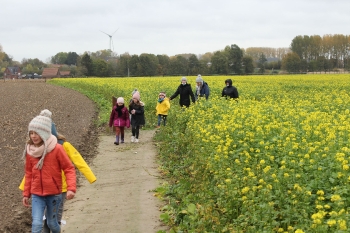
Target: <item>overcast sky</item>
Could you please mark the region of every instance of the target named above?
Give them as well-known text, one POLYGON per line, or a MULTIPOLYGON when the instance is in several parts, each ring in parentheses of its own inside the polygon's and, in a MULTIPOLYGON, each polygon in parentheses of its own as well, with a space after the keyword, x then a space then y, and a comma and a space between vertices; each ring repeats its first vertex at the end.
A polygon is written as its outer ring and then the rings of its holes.
POLYGON ((113 35, 113 51, 118 54, 128 53, 140 55, 141 53, 164 54, 171 56, 182 53, 202 54, 224 49, 226 45, 237 44, 240 48, 257 47, 289 47, 293 38, 298 35, 313 35, 338 34, 349 35, 350 13, 350 0, 200 0, 90 0, 62 0, 58 1, 36 0, 3 0, 0 6, 0 43, 7 54, 12 56, 14 60, 20 61, 24 58, 38 58, 45 62, 52 56, 60 52, 75 52, 82 55, 85 51, 95 52, 104 49, 110 49, 110 38, 100 31, 113 35))

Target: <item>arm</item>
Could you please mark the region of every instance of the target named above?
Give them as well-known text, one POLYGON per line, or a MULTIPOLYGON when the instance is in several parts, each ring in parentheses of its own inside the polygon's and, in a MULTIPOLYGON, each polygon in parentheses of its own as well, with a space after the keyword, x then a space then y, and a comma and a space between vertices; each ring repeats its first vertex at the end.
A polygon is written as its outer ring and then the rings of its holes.
POLYGON ((195 97, 191 87, 189 89, 190 92, 189 93, 191 97, 193 104, 195 101, 195 97))
POLYGON ((70 199, 68 195, 69 190, 70 191, 73 192, 73 196, 70 198, 73 198, 76 191, 76 176, 75 169, 73 165, 63 147, 63 146, 56 145, 57 148, 59 146, 57 153, 57 158, 59 161, 59 163, 66 177, 67 187, 67 199, 70 199))
POLYGON ((169 98, 171 100, 177 97, 178 96, 180 92, 179 93, 179 88, 177 88, 177 89, 173 95, 169 98))
POLYGON ((97 180, 94 174, 79 152, 68 142, 65 142, 63 145, 64 149, 67 154, 69 158, 73 163, 77 169, 81 172, 90 183, 90 184, 95 182, 97 180))
POLYGON ((225 95, 225 88, 223 88, 222 93, 222 97, 226 96, 225 95))
POLYGON ((139 109, 135 109, 135 115, 140 115, 144 114, 144 106, 140 106, 142 107, 139 109))
POLYGON ((113 122, 115 114, 115 108, 114 106, 110 115, 109 126, 110 127, 114 126, 113 125, 113 122))
POLYGON ((206 85, 205 92, 206 100, 208 100, 210 93, 210 89, 208 85, 206 85))
POLYGON ((23 196, 26 197, 30 198, 31 194, 31 190, 32 174, 32 168, 30 160, 28 155, 26 155, 25 169, 25 173, 24 184, 23 196))

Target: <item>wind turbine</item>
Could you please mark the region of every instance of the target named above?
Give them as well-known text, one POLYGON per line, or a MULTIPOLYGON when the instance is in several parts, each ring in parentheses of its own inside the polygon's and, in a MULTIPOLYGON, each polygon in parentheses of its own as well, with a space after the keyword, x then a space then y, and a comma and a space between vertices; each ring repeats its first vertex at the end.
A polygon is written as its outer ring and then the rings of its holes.
POLYGON ((109 45, 110 49, 109 47, 110 51, 113 51, 115 49, 114 48, 112 37, 118 30, 119 28, 118 29, 111 34, 111 35, 104 32, 100 30, 101 32, 109 36, 110 40, 110 44, 109 42, 110 46, 109 45), (112 49, 113 46, 113 50, 112 49))

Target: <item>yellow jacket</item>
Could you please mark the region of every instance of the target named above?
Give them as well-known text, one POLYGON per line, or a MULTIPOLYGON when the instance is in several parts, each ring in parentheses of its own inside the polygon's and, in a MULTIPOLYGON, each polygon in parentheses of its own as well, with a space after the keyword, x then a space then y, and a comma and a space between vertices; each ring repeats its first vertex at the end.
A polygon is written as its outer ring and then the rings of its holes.
POLYGON ((156 111, 156 115, 160 114, 163 115, 168 115, 168 110, 170 109, 170 105, 169 98, 166 97, 161 103, 157 102, 156 111))
MULTIPOLYGON (((81 155, 69 142, 65 141, 62 146, 70 159, 78 170, 84 175, 87 180, 91 183, 95 182, 97 180, 94 174, 81 155)), ((64 173, 62 170, 62 192, 67 192, 67 187, 66 178, 64 173)), ((24 177, 19 187, 19 189, 23 191, 24 189, 25 179, 24 177)))

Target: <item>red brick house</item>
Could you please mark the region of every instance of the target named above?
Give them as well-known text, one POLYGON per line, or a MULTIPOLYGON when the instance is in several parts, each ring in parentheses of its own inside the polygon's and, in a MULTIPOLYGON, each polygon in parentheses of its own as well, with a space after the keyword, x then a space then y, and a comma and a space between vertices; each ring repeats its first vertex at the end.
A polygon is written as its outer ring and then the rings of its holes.
POLYGON ((5 71, 4 72, 4 79, 18 79, 20 77, 21 73, 21 71, 19 67, 7 67, 5 71))
POLYGON ((59 68, 44 68, 42 74, 42 78, 51 78, 60 77, 60 75, 59 68))

